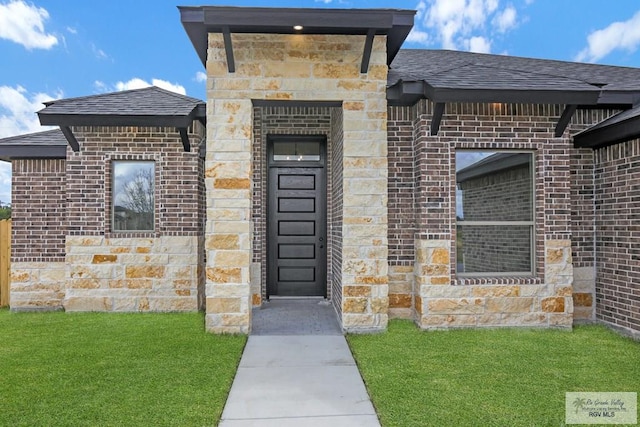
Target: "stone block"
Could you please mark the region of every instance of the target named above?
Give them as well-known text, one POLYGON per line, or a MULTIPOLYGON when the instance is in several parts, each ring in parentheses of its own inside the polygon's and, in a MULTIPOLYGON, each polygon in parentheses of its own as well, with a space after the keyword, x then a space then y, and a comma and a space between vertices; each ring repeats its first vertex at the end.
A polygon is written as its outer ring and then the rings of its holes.
POLYGON ((592 307, 593 305, 593 294, 589 293, 575 293, 571 296, 573 297, 574 306, 577 307, 592 307))
POLYGON ((227 250, 239 249, 239 238, 238 234, 215 234, 207 236, 206 241, 205 247, 208 249, 229 249, 227 250))
POLYGON ((565 297, 549 297, 541 300, 541 308, 543 312, 552 313, 563 313, 565 310, 565 297))
POLYGON ((342 311, 345 313, 366 313, 369 300, 368 298, 345 297, 344 296, 342 304, 342 311))
POLYGON ((370 330, 375 327, 376 321, 374 315, 370 314, 356 314, 343 312, 342 321, 343 329, 348 330, 354 331, 361 330, 370 330))
POLYGON ((156 265, 128 265, 125 269, 125 277, 133 279, 138 278, 163 278, 165 274, 165 267, 156 265))
POLYGON ((389 308, 411 308, 413 299, 412 295, 408 294, 389 294, 389 308))
POLYGON ((248 178, 214 178, 214 188, 219 189, 231 190, 246 189, 251 189, 251 180, 248 178))
POLYGON ((239 296, 234 298, 206 298, 206 309, 207 313, 236 313, 240 312, 241 302, 239 296))
POLYGON ((472 286, 472 295, 478 297, 516 297, 520 296, 520 287, 516 285, 506 286, 496 285, 486 286, 478 285, 476 286, 472 286))
POLYGON ((477 315, 463 314, 434 315, 430 314, 421 317, 419 321, 418 326, 425 329, 434 329, 456 327, 469 327, 476 326, 477 322, 477 315))
POLYGON ((94 264, 110 263, 114 263, 117 262, 117 255, 110 254, 108 255, 104 255, 96 254, 98 255, 93 255, 92 262, 94 264))
POLYGON ((370 304, 372 313, 377 314, 384 313, 385 315, 388 311, 389 305, 389 300, 386 296, 381 298, 372 298, 370 304))
POLYGON ((496 297, 494 298, 487 298, 486 303, 486 308, 488 312, 501 313, 521 313, 532 312, 534 301, 534 297, 496 297))
POLYGON ((342 292, 344 297, 369 297, 371 294, 371 286, 344 286, 342 292))
POLYGON ((478 298, 466 299, 468 298, 454 299, 443 298, 441 299, 430 299, 427 303, 428 311, 429 315, 434 314, 472 314, 484 312, 484 299, 478 298))
POLYGON ((63 306, 66 312, 85 312, 90 311, 101 312, 112 311, 112 302, 110 298, 106 297, 72 297, 63 299, 63 306))

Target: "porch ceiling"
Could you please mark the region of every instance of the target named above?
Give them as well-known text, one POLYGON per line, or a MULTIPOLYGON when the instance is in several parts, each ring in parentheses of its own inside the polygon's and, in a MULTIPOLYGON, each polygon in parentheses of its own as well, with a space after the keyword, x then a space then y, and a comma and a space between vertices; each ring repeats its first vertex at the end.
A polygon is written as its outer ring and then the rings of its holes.
POLYGON ((233 48, 230 33, 300 34, 367 35, 363 48, 363 58, 361 71, 366 72, 371 51, 371 44, 375 35, 387 35, 387 64, 391 63, 413 26, 415 10, 383 9, 314 9, 292 8, 267 8, 212 6, 188 7, 180 5, 181 21, 202 63, 206 66, 208 39, 208 33, 222 33, 224 37, 229 71, 234 72, 233 48), (303 26, 301 30, 293 29, 296 25, 303 26))

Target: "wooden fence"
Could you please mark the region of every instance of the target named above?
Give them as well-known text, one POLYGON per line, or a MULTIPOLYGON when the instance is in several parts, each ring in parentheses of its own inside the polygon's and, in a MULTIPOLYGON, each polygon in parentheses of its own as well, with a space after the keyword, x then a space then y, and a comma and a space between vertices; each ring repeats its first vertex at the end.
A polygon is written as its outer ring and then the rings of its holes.
POLYGON ((9 289, 10 285, 10 269, 11 247, 11 219, 4 220, 0 220, 0 307, 8 306, 10 301, 9 289))

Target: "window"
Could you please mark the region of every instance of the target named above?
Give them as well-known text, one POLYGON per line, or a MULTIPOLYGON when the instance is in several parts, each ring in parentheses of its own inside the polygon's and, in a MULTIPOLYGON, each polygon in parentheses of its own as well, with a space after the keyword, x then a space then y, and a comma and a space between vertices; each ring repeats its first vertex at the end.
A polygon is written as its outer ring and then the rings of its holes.
POLYGON ((155 165, 153 161, 114 161, 112 173, 112 190, 113 196, 112 211, 112 228, 113 232, 134 231, 154 231, 154 215, 155 199, 154 194, 155 184, 155 165))
POLYGON ((488 276, 529 275, 533 274, 534 256, 534 204, 533 153, 520 152, 457 151, 456 156, 456 197, 457 239, 456 243, 457 263, 456 271, 459 276, 488 276))
POLYGON ((295 142, 283 141, 281 142, 273 142, 273 161, 320 161, 320 143, 316 141, 295 142))

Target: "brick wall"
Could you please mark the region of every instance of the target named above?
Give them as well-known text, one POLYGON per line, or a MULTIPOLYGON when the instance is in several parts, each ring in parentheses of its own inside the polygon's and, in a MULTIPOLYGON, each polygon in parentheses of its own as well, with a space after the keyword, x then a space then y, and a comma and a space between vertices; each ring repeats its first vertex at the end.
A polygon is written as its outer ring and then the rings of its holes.
POLYGON ((389 315, 393 317, 412 318, 413 296, 413 275, 415 220, 414 199, 414 188, 413 119, 416 111, 411 107, 389 107, 388 112, 389 121, 387 127, 389 176, 388 183, 388 204, 389 226, 388 230, 389 250, 389 315))
MULTIPOLYGON (((73 130, 81 146, 79 153, 69 152, 66 169, 69 231, 69 235, 111 235, 111 162, 115 160, 147 160, 156 162, 155 220, 156 226, 153 236, 180 235, 194 236, 201 233, 202 213, 198 191, 201 179, 198 173, 200 166, 198 148, 204 130, 198 123, 197 128, 190 130, 191 152, 185 152, 178 134, 174 128, 108 127, 75 127, 73 130)), ((115 237, 147 237, 151 233, 113 233, 115 237)))
POLYGON ((640 336, 640 139, 627 142, 595 151, 595 179, 596 263, 596 319, 636 335, 640 336))
MULTIPOLYGON (((571 152, 570 166, 571 174, 571 201, 572 255, 574 266, 573 301, 574 305, 574 321, 591 321, 595 320, 596 255, 594 238, 596 226, 594 212, 595 195, 594 176, 594 151, 589 148, 573 148, 571 152)), ((618 110, 598 110, 578 109, 574 115, 567 131, 572 135, 619 112, 618 110)))
POLYGON ((65 240, 67 225, 65 163, 64 159, 47 160, 43 159, 20 159, 12 161, 12 262, 64 262, 65 250, 65 240))
POLYGON ((14 190, 17 199, 14 261, 12 265, 12 310, 63 308, 72 311, 155 311, 195 310, 203 305, 204 278, 203 199, 203 162, 197 149, 205 130, 197 121, 189 131, 193 151, 185 154, 178 132, 173 128, 111 127, 77 127, 73 130, 80 144, 80 152, 67 151, 67 160, 17 160, 14 165, 14 190), (155 230, 151 232, 111 232, 112 164, 113 160, 150 160, 155 162, 155 230))
POLYGON ((438 136, 430 136, 430 128, 433 106, 422 100, 417 107, 418 116, 414 125, 415 139, 416 225, 415 306, 417 323, 422 327, 527 325, 570 327, 572 323, 573 303, 571 296, 573 273, 570 249, 570 176, 569 171, 571 142, 568 137, 554 138, 553 131, 562 110, 559 105, 487 104, 447 104, 438 136), (474 278, 458 278, 455 272, 456 247, 455 170, 455 152, 462 149, 483 150, 525 150, 535 153, 535 271, 532 277, 474 278))
POLYGON ((11 307, 12 311, 37 310, 52 310, 61 309, 65 291, 65 239, 67 228, 65 163, 65 159, 17 159, 12 162, 12 226, 11 269, 11 307))

